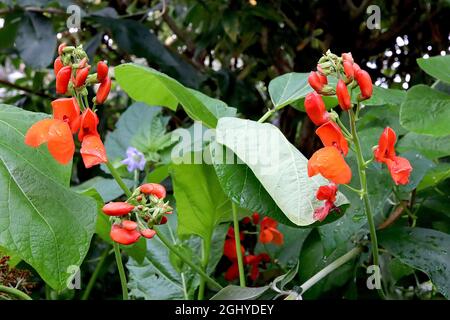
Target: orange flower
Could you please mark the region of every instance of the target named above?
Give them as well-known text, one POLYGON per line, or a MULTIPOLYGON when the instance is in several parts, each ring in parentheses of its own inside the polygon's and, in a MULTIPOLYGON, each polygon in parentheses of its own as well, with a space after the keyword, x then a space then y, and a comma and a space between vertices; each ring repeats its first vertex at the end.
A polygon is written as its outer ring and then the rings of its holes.
POLYGON ((277 221, 274 220, 268 217, 264 217, 261 222, 261 228, 260 230, 259 239, 261 243, 270 243, 272 242, 277 245, 282 245, 284 241, 284 237, 282 233, 277 229, 277 221))
POLYGON ((88 168, 101 163, 106 163, 107 161, 106 151, 104 146, 98 134, 96 135, 91 134, 84 137, 82 143, 80 151, 85 167, 88 168))
POLYGON ((308 176, 311 177, 316 175, 319 173, 325 178, 332 181, 336 184, 347 184, 350 182, 352 175, 350 168, 345 161, 342 155, 337 148, 327 146, 315 152, 309 160, 308 163, 308 176))
POLYGON ((97 126, 99 122, 98 116, 89 108, 88 108, 86 109, 85 109, 81 116, 81 119, 80 130, 78 134, 78 138, 81 143, 86 135, 99 135, 97 130, 97 126))
POLYGON ((53 118, 61 120, 68 123, 71 129, 72 133, 76 133, 79 129, 80 125, 80 109, 78 104, 75 98, 62 98, 52 101, 51 103, 53 111, 53 118))
POLYGON ((333 121, 328 121, 320 126, 316 131, 316 133, 320 138, 324 146, 333 146, 343 153, 345 157, 348 153, 348 144, 341 130, 337 124, 333 121))
POLYGON ((386 163, 390 172, 391 176, 395 183, 397 185, 402 184, 400 185, 405 185, 409 183, 409 177, 412 170, 412 167, 408 159, 402 157, 396 156, 392 160, 388 159, 387 158, 386 163))
POLYGON ((386 127, 380 137, 378 145, 374 152, 374 156, 377 162, 385 162, 386 159, 390 159, 392 160, 395 156, 396 155, 394 146, 396 142, 396 134, 390 127, 386 127))
POLYGON ((32 147, 37 147, 43 143, 47 143, 47 147, 50 153, 55 159, 57 161, 62 164, 66 164, 70 162, 73 157, 75 146, 71 130, 68 123, 58 119, 44 119, 34 124, 27 132, 25 136, 25 144, 26 144, 32 147))
POLYGON ((323 221, 328 215, 331 210, 336 208, 334 204, 335 200, 336 200, 336 196, 338 189, 336 185, 332 183, 331 185, 320 186, 316 193, 316 197, 318 200, 325 201, 324 205, 315 209, 313 216, 315 220, 323 221))
POLYGON ((380 137, 378 146, 374 151, 374 156, 376 161, 386 164, 390 172, 391 176, 395 183, 397 185, 401 184, 402 185, 408 184, 410 174, 412 170, 412 167, 408 159, 402 157, 396 156, 395 148, 394 147, 396 140, 396 134, 390 127, 386 127, 380 137))

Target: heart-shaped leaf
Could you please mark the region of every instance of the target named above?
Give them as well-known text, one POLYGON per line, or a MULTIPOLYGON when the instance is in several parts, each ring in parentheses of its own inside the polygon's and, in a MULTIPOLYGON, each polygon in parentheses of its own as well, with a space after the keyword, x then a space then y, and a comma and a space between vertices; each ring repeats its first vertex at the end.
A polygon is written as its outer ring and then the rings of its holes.
POLYGON ((97 208, 95 201, 68 189, 68 179, 71 165, 61 166, 50 155, 44 146, 37 149, 29 147, 24 144, 24 135, 27 129, 35 122, 45 117, 45 115, 28 112, 18 108, 4 105, 0 105, 0 246, 4 247, 31 265, 50 286, 58 290, 66 288, 66 283, 70 275, 69 270, 80 265, 86 255, 95 227, 97 208))
MULTIPOLYGON (((314 210, 323 204, 314 197, 319 186, 327 184, 327 180, 320 176, 309 178, 307 174, 307 160, 284 136, 276 127, 270 124, 263 124, 248 120, 233 118, 220 118, 217 128, 217 143, 224 145, 235 153, 251 170, 282 212, 296 225, 303 226, 309 225, 315 222, 313 216, 314 210)), ((336 203, 337 207, 346 203, 345 197, 339 192, 336 203)))

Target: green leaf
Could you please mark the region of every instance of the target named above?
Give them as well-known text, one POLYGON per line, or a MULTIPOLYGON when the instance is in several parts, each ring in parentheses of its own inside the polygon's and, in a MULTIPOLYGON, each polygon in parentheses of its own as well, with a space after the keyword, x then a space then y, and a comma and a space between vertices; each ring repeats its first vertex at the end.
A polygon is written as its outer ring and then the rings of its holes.
POLYGON ((169 176, 169 165, 166 165, 166 164, 157 167, 146 176, 145 181, 147 182, 156 183, 160 183, 164 180, 169 176))
POLYGON ((448 251, 450 247, 450 235, 430 229, 418 228, 410 228, 404 227, 402 228, 390 228, 379 233, 380 244, 401 261, 406 264, 427 274, 440 293, 450 300, 450 275, 448 271, 450 268, 450 257, 448 251))
POLYGON ((401 107, 400 116, 400 122, 403 127, 413 132, 421 134, 427 134, 435 136, 441 136, 450 135, 450 127, 448 124, 450 117, 450 96, 435 90, 425 85, 418 85, 411 88, 407 93, 406 98, 401 107))
MULTIPOLYGON (((217 129, 217 142, 227 147, 235 153, 252 171, 276 204, 293 223, 300 226, 305 226, 314 223, 313 214, 315 209, 323 204, 315 198, 315 194, 319 186, 329 183, 319 175, 309 179, 307 172, 307 160, 284 136, 276 127, 270 124, 261 124, 253 121, 234 118, 220 118, 217 129)), ((342 194, 339 194, 335 205, 339 206, 348 203, 342 194)))
POLYGON ((397 150, 401 152, 412 150, 417 151, 429 158, 434 159, 444 157, 450 155, 450 135, 446 136, 438 137, 427 135, 418 134, 413 132, 410 132, 403 136, 400 140, 397 145, 397 150))
POLYGON ((211 111, 205 103, 200 100, 192 92, 192 90, 185 87, 177 81, 164 74, 153 69, 133 64, 123 64, 115 68, 116 79, 124 91, 128 93, 130 97, 138 101, 144 102, 150 105, 158 105, 167 107, 172 110, 176 110, 178 104, 181 104, 188 115, 194 120, 201 121, 206 125, 210 127, 215 127, 217 122, 218 117, 211 111), (135 83, 139 83, 138 87, 135 83))
POLYGON ((234 285, 229 285, 221 290, 209 300, 255 300, 262 295, 271 288, 269 286, 257 287, 242 287, 234 285))
MULTIPOLYGON (((123 190, 120 187, 114 179, 106 178, 98 176, 83 182, 83 183, 71 188, 74 190, 80 192, 86 191, 92 188, 96 190, 99 194, 101 198, 105 203, 116 199, 124 194, 123 190)), ((133 186, 133 181, 128 179, 124 179, 125 184, 130 188, 133 186)))
POLYGON ((146 154, 146 159, 149 155, 156 157, 157 152, 168 145, 170 141, 170 136, 165 134, 167 119, 161 117, 161 108, 157 107, 151 107, 143 103, 134 103, 122 114, 116 124, 116 129, 107 135, 105 141, 105 145, 107 152, 108 158, 112 162, 117 162, 126 158, 126 149, 131 146, 146 154))
POLYGON ((430 160, 426 158, 420 154, 412 151, 400 155, 409 160, 411 165, 413 169, 410 175, 409 182, 407 185, 403 185, 399 187, 400 192, 408 193, 415 189, 419 184, 422 180, 426 173, 430 170, 435 167, 435 164, 430 160))
POLYGON ((430 169, 419 184, 417 188, 418 190, 422 190, 427 188, 432 187, 437 185, 446 179, 450 178, 450 163, 438 163, 435 168, 430 169))
MULTIPOLYGON (((361 103, 367 106, 373 106, 392 105, 396 105, 400 106, 404 100, 406 96, 406 90, 390 89, 374 86, 373 89, 373 93, 370 99, 365 100, 361 103)), ((357 98, 360 94, 360 88, 356 87, 352 92, 352 101, 357 104, 357 98)))
POLYGON ((298 73, 292 72, 280 76, 270 81, 268 88, 269 93, 274 107, 278 109, 290 104, 295 101, 299 99, 303 98, 309 93, 313 91, 308 82, 309 73, 298 73))
POLYGON ((72 266, 79 266, 83 260, 89 248, 90 241, 95 229, 95 223, 97 210, 95 201, 85 196, 80 195, 68 188, 67 171, 71 167, 63 168, 49 155, 45 145, 37 149, 29 147, 24 144, 24 135, 27 129, 36 121, 45 117, 41 114, 34 114, 15 107, 0 105, 0 240, 0 245, 18 256, 32 266, 47 283, 56 290, 63 290, 69 277, 68 268, 72 266))
POLYGON ((38 13, 30 12, 25 12, 20 22, 15 41, 16 47, 21 57, 27 65, 35 69, 41 69, 46 67, 51 64, 55 53, 57 42, 56 37, 51 20, 38 13))
POLYGON ((440 56, 431 57, 426 59, 422 58, 417 59, 417 62, 421 69, 425 71, 428 74, 435 78, 445 82, 450 83, 450 55, 440 56))
POLYGON ((178 233, 181 237, 194 234, 200 236, 208 243, 210 241, 214 228, 221 222, 231 219, 231 203, 223 191, 220 185, 212 165, 202 164, 171 164, 169 171, 172 179, 174 194, 176 200, 178 213, 178 233))

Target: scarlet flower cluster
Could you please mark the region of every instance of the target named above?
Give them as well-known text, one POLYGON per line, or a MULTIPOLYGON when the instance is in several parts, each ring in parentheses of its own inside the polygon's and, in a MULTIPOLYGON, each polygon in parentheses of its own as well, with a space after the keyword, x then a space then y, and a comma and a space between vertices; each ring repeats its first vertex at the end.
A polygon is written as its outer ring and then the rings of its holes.
POLYGON ((134 191, 133 195, 125 202, 111 202, 105 205, 102 210, 104 214, 110 216, 113 222, 110 233, 111 240, 124 245, 129 245, 138 241, 141 236, 149 239, 153 238, 156 232, 153 228, 154 225, 159 225, 167 223, 167 218, 164 214, 172 214, 172 209, 168 204, 163 201, 166 196, 166 190, 162 185, 153 183, 148 183, 142 185, 134 191))
MULTIPOLYGON (((371 98, 373 91, 373 85, 369 74, 355 63, 351 53, 344 53, 339 57, 329 52, 325 56, 320 59, 316 71, 310 73, 308 80, 309 84, 315 91, 305 97, 305 111, 313 123, 318 127, 316 132, 324 146, 313 154, 308 163, 308 173, 310 177, 320 174, 330 181, 329 185, 320 186, 316 194, 317 201, 325 201, 323 205, 315 210, 313 218, 322 222, 332 210, 336 208, 334 204, 339 184, 347 184, 351 181, 352 173, 344 158, 349 153, 348 141, 341 128, 335 121, 337 114, 331 114, 327 112, 322 95, 336 95, 340 107, 345 112, 352 108, 351 95, 348 88, 360 87, 359 102, 371 98), (338 80, 336 88, 329 86, 327 76, 334 75, 338 80)), ((409 175, 412 169, 407 159, 395 155, 394 147, 396 136, 392 129, 386 128, 380 139, 379 145, 375 151, 375 159, 387 165, 396 184, 408 184, 409 175)))
MULTIPOLYGON (((261 243, 273 243, 277 245, 283 244, 284 238, 282 233, 277 228, 277 222, 269 217, 263 217, 261 220, 259 214, 255 212, 251 217, 246 217, 242 219, 242 225, 251 225, 254 227, 260 224, 260 230, 258 238, 261 243)), ((225 274, 225 279, 228 281, 233 281, 239 277, 239 269, 237 259, 237 254, 234 228, 230 227, 227 233, 227 237, 224 244, 224 256, 230 260, 231 264, 225 274)), ((243 261, 244 265, 249 266, 250 270, 249 276, 252 281, 256 281, 260 273, 260 267, 265 267, 266 264, 271 261, 270 257, 267 253, 253 254, 246 254, 246 248, 241 244, 240 250, 243 257, 243 261)), ((240 237, 241 243, 245 238, 245 232, 240 232, 240 237)))
POLYGON ((101 60, 97 65, 97 73, 89 75, 90 67, 87 56, 81 47, 74 48, 61 44, 58 49, 59 56, 54 60, 54 71, 56 78, 56 92, 63 95, 67 94, 72 97, 55 99, 52 103, 53 118, 39 121, 31 126, 25 136, 25 143, 33 148, 47 142, 47 148, 56 161, 62 164, 67 164, 73 157, 75 150, 73 135, 78 133, 78 139, 81 143, 80 153, 86 168, 102 163, 107 162, 106 152, 97 129, 99 120, 95 110, 90 108, 87 102, 87 86, 100 83, 99 89, 95 98, 95 104, 101 104, 107 99, 111 86, 111 81, 108 75, 108 66, 101 60))

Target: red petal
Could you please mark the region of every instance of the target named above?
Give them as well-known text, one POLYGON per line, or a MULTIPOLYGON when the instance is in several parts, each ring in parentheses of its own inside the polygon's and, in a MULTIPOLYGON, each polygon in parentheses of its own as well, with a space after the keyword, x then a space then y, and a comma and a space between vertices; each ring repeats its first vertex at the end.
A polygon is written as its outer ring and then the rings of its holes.
POLYGON ((49 130, 51 126, 57 122, 57 120, 51 119, 45 119, 37 122, 30 127, 27 132, 25 136, 25 144, 26 144, 32 147, 37 147, 43 143, 47 142, 49 137, 49 130))
POLYGON ((262 229, 271 228, 276 228, 278 224, 276 220, 273 219, 268 217, 264 217, 261 222, 261 227, 262 229))
POLYGON ((77 102, 75 98, 62 98, 54 100, 51 104, 53 109, 53 115, 55 119, 57 119, 68 122, 69 125, 72 131, 72 133, 76 133, 79 129, 80 125, 80 109, 77 102))
POLYGON ((394 181, 396 185, 404 185, 408 184, 409 180, 409 177, 412 170, 412 167, 408 159, 401 157, 394 157, 394 161, 387 161, 388 168, 394 181))
POLYGON ((102 142, 98 135, 88 135, 84 137, 80 151, 85 167, 88 168, 98 164, 107 162, 106 151, 102 142))
POLYGON ((60 120, 56 120, 56 122, 50 127, 48 135, 48 149, 51 154, 55 159, 57 161, 62 164, 67 164, 72 160, 75 150, 75 146, 73 138, 72 133, 68 124, 60 120))
POLYGON ((275 229, 270 229, 270 230, 272 233, 273 238, 272 242, 277 245, 282 245, 284 241, 284 236, 279 230, 275 229))
POLYGON ((396 141, 396 135, 394 131, 389 127, 386 127, 381 135, 379 139, 378 145, 374 152, 375 159, 379 162, 385 162, 386 159, 390 159, 393 160, 395 156, 395 150, 394 146, 396 141))
POLYGON ((90 135, 98 135, 97 126, 99 122, 98 116, 89 108, 87 108, 83 113, 81 116, 81 120, 80 129, 78 136, 79 141, 82 142, 85 136, 90 135))
POLYGON ((259 239, 261 243, 270 243, 272 241, 273 237, 273 235, 271 231, 266 229, 267 230, 263 230, 260 232, 259 239))
POLYGON ((350 182, 352 174, 350 168, 345 161, 341 153, 334 147, 325 147, 315 152, 308 162, 308 176, 313 176, 319 173, 325 178, 332 181, 336 184, 347 184, 350 182))
POLYGON ((316 131, 316 133, 320 138, 324 146, 334 146, 346 156, 348 153, 348 144, 341 130, 337 124, 333 121, 328 121, 319 127, 316 131))
POLYGON ((230 281, 232 281, 238 278, 239 276, 239 269, 237 261, 236 261, 232 263, 232 264, 228 269, 225 274, 225 280, 230 281))

